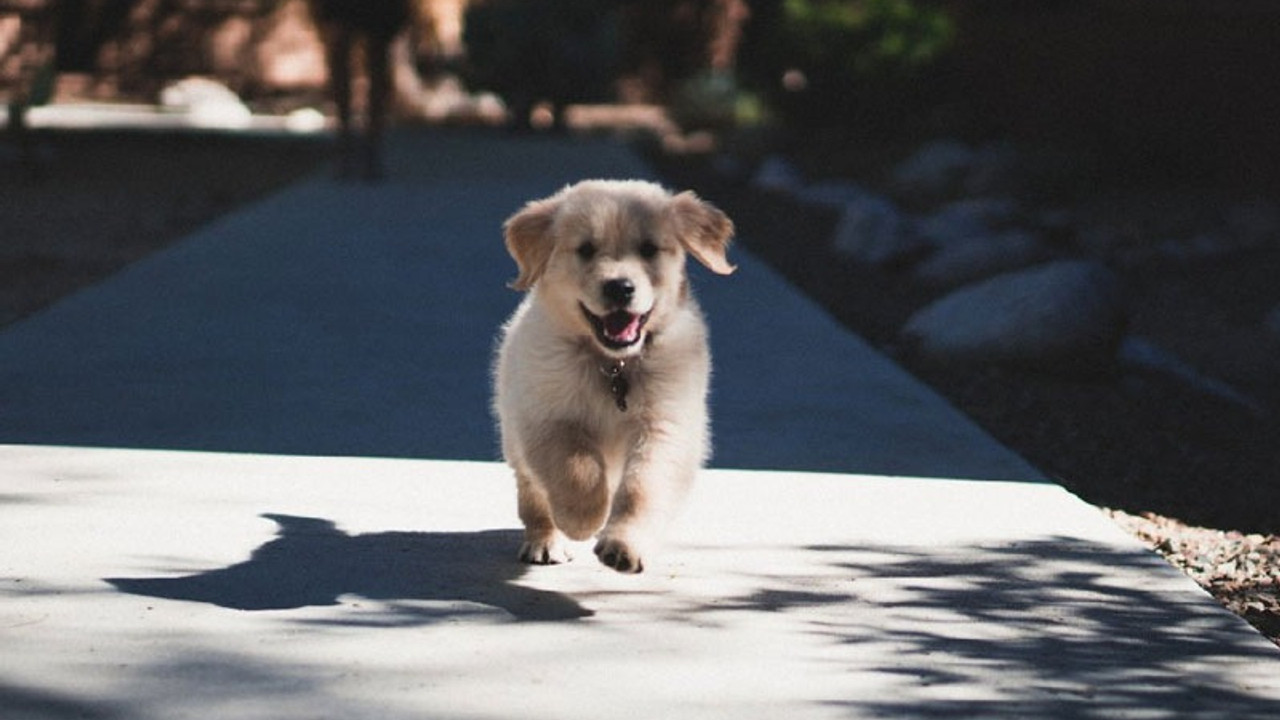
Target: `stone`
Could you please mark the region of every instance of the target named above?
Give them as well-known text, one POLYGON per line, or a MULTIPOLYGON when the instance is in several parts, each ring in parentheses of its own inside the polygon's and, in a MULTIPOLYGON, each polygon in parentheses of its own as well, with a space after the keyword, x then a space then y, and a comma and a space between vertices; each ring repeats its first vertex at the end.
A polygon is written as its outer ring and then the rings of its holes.
POLYGON ((1038 236, 1028 231, 1014 229, 988 237, 976 238, 968 242, 948 244, 940 247, 917 265, 913 270, 913 277, 935 288, 953 288, 1046 261, 1052 256, 1052 251, 1038 236))
POLYGON ((1017 205, 1011 201, 999 199, 976 199, 958 201, 945 205, 935 212, 919 221, 917 231, 922 238, 941 248, 959 244, 969 244, 976 240, 990 237, 997 231, 1006 229, 1015 223, 1018 212, 1017 205))
POLYGON ((1002 230, 1017 224, 1021 218, 1022 213, 1018 203, 1011 199, 1002 197, 980 197, 955 201, 943 207, 939 212, 944 215, 954 217, 967 217, 982 223, 994 230, 1002 230))
POLYGON ((955 195, 962 187, 975 160, 975 151, 964 143, 952 140, 940 140, 925 144, 892 171, 891 180, 896 190, 906 196, 916 199, 935 199, 955 195))
POLYGON ((1235 239, 1238 246, 1244 248, 1255 248, 1274 243, 1280 236, 1280 206, 1269 200, 1257 199, 1236 204, 1227 211, 1225 219, 1227 228, 1235 239))
POLYGON ((964 192, 970 195, 981 196, 1012 191, 1019 185, 1019 154, 1012 144, 1007 142, 994 142, 982 146, 975 150, 969 167, 962 184, 964 192))
POLYGON ((898 264, 909 258, 927 253, 928 245, 915 234, 910 223, 891 200, 883 196, 869 193, 844 205, 840 218, 833 232, 832 242, 837 252, 861 264, 882 267, 898 264))
POLYGON ((752 178, 752 186, 760 190, 782 193, 793 194, 800 190, 804 184, 803 176, 787 159, 774 155, 765 158, 758 167, 752 178))
POLYGON ((1280 305, 1276 305, 1266 316, 1263 322, 1265 327, 1277 341, 1280 341, 1280 305))
POLYGON ((1112 365, 1126 325, 1121 288, 1118 278, 1106 266, 1092 261, 1063 260, 1005 274, 959 289, 916 312, 906 323, 901 334, 905 351, 925 362, 1023 365, 1048 371, 1092 370, 1112 365))
POLYGON ((873 193, 858 183, 846 181, 825 181, 811 184, 798 190, 797 199, 809 204, 826 207, 841 208, 850 203, 856 202, 873 193))
POLYGON ((897 192, 916 201, 935 201, 964 196, 987 196, 1012 193, 1023 189, 1022 157, 1014 145, 1008 142, 994 142, 975 147, 959 141, 947 139, 924 144, 892 171, 891 180, 897 192))
POLYGON ((1084 224, 1078 228, 1075 234, 1075 244, 1083 251, 1093 256, 1105 258, 1120 254, 1131 244, 1129 238, 1119 229, 1110 224, 1100 223, 1084 224))
POLYGON ((1117 357, 1127 371, 1154 372, 1172 378, 1201 393, 1232 403, 1253 414, 1260 417, 1266 414, 1266 406, 1224 381, 1205 375, 1188 363, 1152 341, 1140 336, 1129 336, 1124 338, 1118 349, 1117 357))
POLYGON ((1185 237, 1179 237, 1163 241, 1150 248, 1138 248, 1129 254, 1129 260, 1133 265, 1144 261, 1156 260, 1172 265, 1190 265, 1227 256, 1236 250, 1232 238, 1221 232, 1208 231, 1185 237))

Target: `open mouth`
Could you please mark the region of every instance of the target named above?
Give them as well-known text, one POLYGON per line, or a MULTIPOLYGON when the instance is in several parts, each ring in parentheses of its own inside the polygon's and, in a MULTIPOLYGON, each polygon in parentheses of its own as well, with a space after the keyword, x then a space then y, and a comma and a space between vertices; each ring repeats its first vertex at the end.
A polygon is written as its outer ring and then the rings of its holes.
POLYGON ((585 305, 580 305, 583 313, 593 328, 597 339, 604 347, 615 350, 622 350, 635 345, 643 339, 645 326, 649 318, 649 313, 638 314, 623 310, 614 311, 602 316, 598 316, 588 310, 585 305))

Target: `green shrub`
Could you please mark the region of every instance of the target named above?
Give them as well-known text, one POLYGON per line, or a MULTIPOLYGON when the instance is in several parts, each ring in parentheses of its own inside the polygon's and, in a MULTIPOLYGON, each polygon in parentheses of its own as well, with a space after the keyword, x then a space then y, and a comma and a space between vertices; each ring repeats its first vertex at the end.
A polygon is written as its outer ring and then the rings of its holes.
POLYGON ((907 77, 937 60, 951 43, 953 29, 948 16, 941 11, 910 0, 784 0, 785 33, 801 69, 819 73, 834 73, 844 80, 873 79, 884 77, 907 77))
POLYGON ((748 59, 757 83, 773 100, 786 117, 807 125, 860 123, 893 125, 929 102, 927 81, 952 46, 955 33, 953 22, 943 9, 924 0, 784 0, 773 9, 774 17, 763 15, 751 30, 756 34, 751 51, 760 53, 760 58, 748 59), (790 81, 785 87, 781 81, 785 73, 790 81))

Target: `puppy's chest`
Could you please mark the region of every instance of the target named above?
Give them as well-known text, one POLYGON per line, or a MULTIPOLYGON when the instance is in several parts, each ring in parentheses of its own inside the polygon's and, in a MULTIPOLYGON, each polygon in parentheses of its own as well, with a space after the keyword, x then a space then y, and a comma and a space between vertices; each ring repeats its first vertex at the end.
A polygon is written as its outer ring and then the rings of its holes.
POLYGON ((625 416, 635 417, 645 408, 651 387, 650 378, 641 366, 641 360, 618 360, 592 363, 580 372, 580 384, 585 395, 584 401, 609 419, 624 420, 625 416))
POLYGON ((523 367, 528 372, 516 373, 518 384, 527 390, 525 397, 533 401, 525 407, 549 417, 557 417, 603 429, 611 427, 621 430, 627 425, 643 423, 647 412, 652 410, 654 398, 661 395, 663 378, 660 361, 652 361, 647 357, 618 360, 575 348, 575 352, 541 356, 523 367))

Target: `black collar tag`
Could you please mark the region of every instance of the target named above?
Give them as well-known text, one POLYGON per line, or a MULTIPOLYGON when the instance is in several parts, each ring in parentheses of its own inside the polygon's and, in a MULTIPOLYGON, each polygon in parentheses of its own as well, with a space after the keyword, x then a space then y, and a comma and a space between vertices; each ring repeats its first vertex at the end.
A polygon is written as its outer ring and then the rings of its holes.
POLYGON ((609 389, 619 410, 626 413, 628 407, 627 398, 630 388, 630 383, 624 373, 626 366, 625 360, 618 360, 606 368, 602 368, 602 372, 609 378, 609 389))

